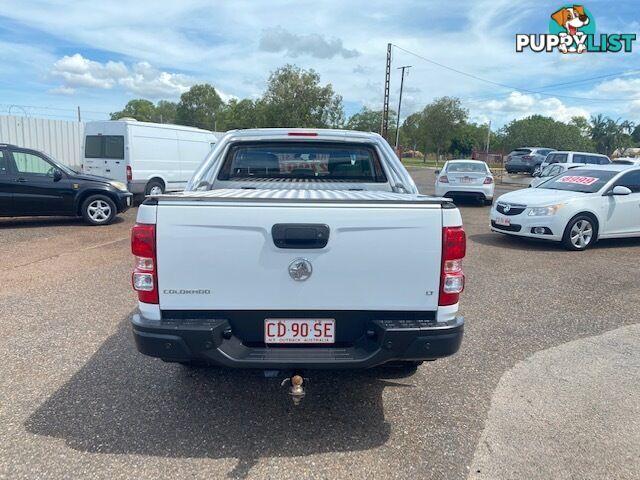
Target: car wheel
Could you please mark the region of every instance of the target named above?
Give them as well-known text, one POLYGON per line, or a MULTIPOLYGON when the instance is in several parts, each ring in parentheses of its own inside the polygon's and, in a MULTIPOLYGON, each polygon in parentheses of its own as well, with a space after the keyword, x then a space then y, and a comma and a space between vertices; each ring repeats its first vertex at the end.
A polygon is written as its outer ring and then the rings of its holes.
POLYGON ((583 251, 592 245, 595 241, 597 237, 597 229, 595 225, 595 221, 590 216, 584 215, 578 215, 571 220, 565 229, 562 242, 565 247, 569 250, 576 251, 583 251))
POLYGON ((491 206, 493 203, 493 199, 486 199, 485 197, 484 201, 484 205, 487 206, 491 206))
POLYGON ((164 192, 164 185, 161 181, 155 180, 151 180, 153 181, 148 182, 145 188, 145 195, 149 196, 150 195, 162 195, 164 192))
POLYGON ((108 225, 113 221, 117 213, 117 209, 115 204, 108 196, 102 195, 93 195, 86 199, 82 204, 81 211, 83 219, 88 223, 92 225, 108 225))

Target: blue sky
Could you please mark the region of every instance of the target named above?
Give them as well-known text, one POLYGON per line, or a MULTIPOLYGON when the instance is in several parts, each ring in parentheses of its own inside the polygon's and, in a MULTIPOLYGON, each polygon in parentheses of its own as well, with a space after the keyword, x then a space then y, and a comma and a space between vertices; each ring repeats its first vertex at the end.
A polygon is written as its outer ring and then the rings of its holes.
MULTIPOLYGON (((631 54, 604 54, 562 55, 558 53, 515 53, 515 33, 546 33, 550 15, 563 3, 528 0, 390 1, 251 1, 217 2, 209 0, 140 0, 135 2, 42 0, 0 1, 0 112, 57 118, 73 118, 79 105, 85 119, 103 119, 133 98, 176 100, 193 83, 209 82, 225 97, 258 97, 263 91, 270 71, 289 62, 315 70, 343 96, 347 115, 363 107, 381 108, 386 48, 388 41, 426 58, 485 79, 534 92, 545 86, 609 76, 558 87, 534 94, 497 86, 441 68, 399 49, 394 49, 391 103, 397 105, 400 65, 413 65, 405 82, 403 115, 420 109, 438 95, 460 96, 474 121, 490 121, 498 127, 511 120, 539 112, 565 121, 574 115, 604 114, 640 122, 640 40, 631 54)), ((639 33, 640 27, 638 0, 594 0, 584 4, 596 18, 598 33, 639 33)))

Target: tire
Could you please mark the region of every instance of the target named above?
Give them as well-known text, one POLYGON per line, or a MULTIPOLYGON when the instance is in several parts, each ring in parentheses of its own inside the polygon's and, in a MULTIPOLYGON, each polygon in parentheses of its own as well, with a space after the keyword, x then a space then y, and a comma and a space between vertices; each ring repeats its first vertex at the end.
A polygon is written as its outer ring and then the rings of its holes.
POLYGON ((597 223, 590 215, 580 214, 570 220, 566 227, 563 235, 562 244, 567 250, 574 251, 583 251, 590 247, 597 239, 597 223))
POLYGON ((112 199, 105 195, 92 195, 84 201, 81 207, 81 213, 84 220, 88 223, 96 226, 107 225, 113 222, 117 214, 117 208, 112 199))
POLYGON ((486 197, 483 201, 484 205, 487 206, 491 206, 493 203, 493 199, 486 199, 486 197))
POLYGON ((165 191, 165 186, 163 182, 158 180, 152 180, 147 183, 145 190, 145 196, 154 195, 162 195, 165 191))

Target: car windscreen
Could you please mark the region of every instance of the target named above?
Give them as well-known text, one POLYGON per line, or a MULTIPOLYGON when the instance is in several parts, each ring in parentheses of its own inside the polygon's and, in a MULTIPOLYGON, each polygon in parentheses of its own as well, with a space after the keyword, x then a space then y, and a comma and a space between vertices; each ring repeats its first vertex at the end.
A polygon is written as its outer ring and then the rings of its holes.
POLYGON ((282 180, 353 182, 387 182, 379 160, 373 147, 357 143, 301 142, 282 141, 280 142, 257 142, 237 144, 231 147, 218 176, 218 180, 282 180))
POLYGON ((447 173, 467 172, 476 173, 487 173, 487 169, 485 165, 481 163, 467 162, 456 162, 454 163, 449 163, 446 169, 447 173))
POLYGON ((594 193, 599 190, 616 175, 620 172, 613 171, 578 169, 571 169, 564 173, 550 179, 537 188, 545 189, 569 191, 588 193, 594 193))

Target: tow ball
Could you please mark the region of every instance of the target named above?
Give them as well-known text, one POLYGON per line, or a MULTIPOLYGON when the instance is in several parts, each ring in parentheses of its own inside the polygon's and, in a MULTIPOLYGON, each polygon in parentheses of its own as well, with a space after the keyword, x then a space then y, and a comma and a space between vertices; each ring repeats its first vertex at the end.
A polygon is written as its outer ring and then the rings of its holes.
POLYGON ((294 405, 298 405, 305 396, 305 390, 303 386, 304 380, 303 376, 300 374, 295 374, 289 378, 286 378, 282 381, 281 386, 285 386, 289 382, 291 385, 289 389, 289 394, 293 401, 294 405))

